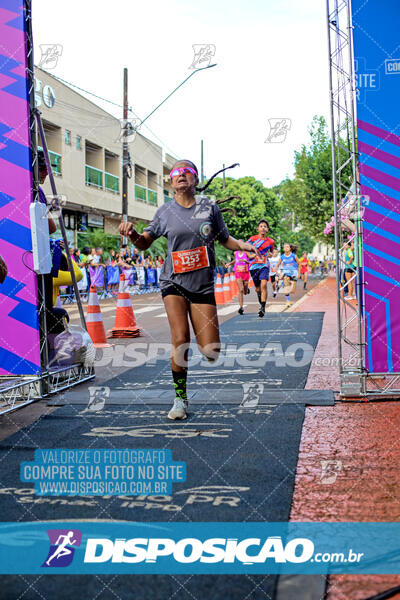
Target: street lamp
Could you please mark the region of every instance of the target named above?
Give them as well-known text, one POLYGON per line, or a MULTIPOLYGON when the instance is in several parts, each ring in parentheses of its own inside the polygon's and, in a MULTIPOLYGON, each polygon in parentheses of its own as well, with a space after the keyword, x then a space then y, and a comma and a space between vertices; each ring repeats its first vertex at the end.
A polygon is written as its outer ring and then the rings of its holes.
POLYGON ((204 70, 217 66, 217 64, 215 63, 204 67, 193 70, 191 74, 187 77, 158 105, 140 122, 138 126, 134 128, 136 132, 146 120, 161 106, 181 87, 196 73, 200 71, 204 70))

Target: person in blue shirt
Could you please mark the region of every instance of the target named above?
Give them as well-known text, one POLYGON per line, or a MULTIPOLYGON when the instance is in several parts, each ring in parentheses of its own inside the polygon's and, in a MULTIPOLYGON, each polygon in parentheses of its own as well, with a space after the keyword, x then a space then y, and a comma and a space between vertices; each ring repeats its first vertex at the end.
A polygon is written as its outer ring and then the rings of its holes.
POLYGON ((281 272, 280 278, 283 278, 283 288, 286 299, 287 306, 291 306, 290 294, 295 291, 299 265, 299 260, 294 252, 292 252, 291 247, 289 243, 284 243, 284 251, 278 263, 277 267, 281 272))

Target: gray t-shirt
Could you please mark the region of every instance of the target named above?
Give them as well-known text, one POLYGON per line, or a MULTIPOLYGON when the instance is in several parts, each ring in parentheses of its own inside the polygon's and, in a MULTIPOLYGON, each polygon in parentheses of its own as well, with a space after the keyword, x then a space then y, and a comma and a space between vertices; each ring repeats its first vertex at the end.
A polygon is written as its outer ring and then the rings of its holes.
POLYGON ((161 206, 156 212, 153 221, 143 230, 150 234, 154 240, 163 235, 168 241, 168 255, 163 265, 160 277, 160 289, 176 284, 191 292, 204 294, 214 292, 214 278, 215 260, 214 241, 226 242, 229 237, 229 233, 218 205, 212 200, 205 196, 196 196, 196 201, 192 207, 186 208, 178 204, 175 199, 161 206), (171 253, 180 250, 194 249, 201 246, 207 247, 210 266, 184 273, 174 273, 171 253))

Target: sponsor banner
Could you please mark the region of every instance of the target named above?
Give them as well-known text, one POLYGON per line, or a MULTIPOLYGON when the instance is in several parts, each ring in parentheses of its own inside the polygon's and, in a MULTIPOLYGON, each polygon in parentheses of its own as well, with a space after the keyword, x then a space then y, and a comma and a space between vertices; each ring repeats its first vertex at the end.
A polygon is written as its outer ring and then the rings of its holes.
POLYGON ((400 24, 399 0, 352 0, 354 49, 356 78, 358 158, 359 162, 360 192, 368 201, 363 210, 362 235, 363 246, 361 259, 364 297, 364 330, 366 349, 366 368, 371 372, 400 372, 400 320, 398 314, 400 302, 400 239, 399 232, 400 210, 400 131, 398 115, 398 100, 400 92, 400 55, 398 35, 400 24))
POLYGON ((34 523, 1 523, 0 528, 0 573, 7 574, 224 574, 383 574, 400 574, 400 554, 398 550, 399 523, 325 523, 209 522, 194 523, 148 522, 139 523, 119 522, 51 522, 34 523))
POLYGON ((30 118, 27 46, 27 23, 25 3, 20 0, 10 0, 0 5, 0 104, 1 108, 0 121, 0 253, 9 269, 4 283, 0 285, 1 323, 0 352, 0 376, 36 375, 41 372, 38 309, 37 277, 32 268, 32 261, 29 257, 32 247, 30 215, 30 205, 33 199, 32 184, 32 158, 30 134, 30 118))

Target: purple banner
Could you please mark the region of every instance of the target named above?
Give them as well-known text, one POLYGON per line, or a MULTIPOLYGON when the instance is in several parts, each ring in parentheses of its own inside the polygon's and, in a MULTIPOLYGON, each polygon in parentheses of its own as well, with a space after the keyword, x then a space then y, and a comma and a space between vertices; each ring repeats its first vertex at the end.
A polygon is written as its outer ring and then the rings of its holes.
POLYGON ((31 262, 27 253, 32 250, 29 208, 32 201, 32 166, 29 129, 29 101, 27 75, 26 29, 24 13, 24 2, 20 0, 8 0, 0 4, 0 208, 0 253, 8 266, 8 276, 0 288, 1 333, 0 340, 0 375, 28 375, 40 372, 40 349, 37 310, 37 278, 34 272, 23 264, 31 262))
POLYGON ((362 265, 364 282, 365 312, 364 327, 366 347, 366 366, 370 372, 380 372, 387 373, 400 371, 400 130, 398 101, 400 94, 400 52, 398 44, 398 34, 400 26, 400 16, 398 0, 353 0, 354 49, 357 93, 357 126, 361 190, 364 200, 362 265))
POLYGON ((89 269, 90 281, 90 285, 94 285, 97 287, 104 287, 104 276, 103 267, 96 267, 90 266, 89 269))

